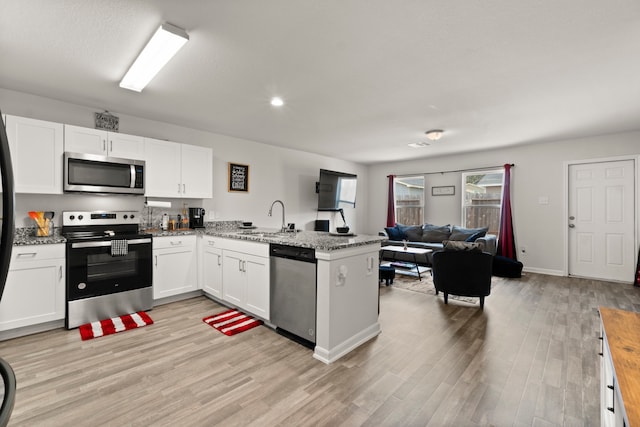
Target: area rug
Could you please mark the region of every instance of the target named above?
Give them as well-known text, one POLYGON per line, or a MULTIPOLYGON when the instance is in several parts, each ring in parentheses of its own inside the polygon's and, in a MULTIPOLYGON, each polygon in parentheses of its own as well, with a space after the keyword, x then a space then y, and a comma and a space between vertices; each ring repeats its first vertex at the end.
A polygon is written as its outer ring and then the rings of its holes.
POLYGON ((144 310, 136 313, 128 314, 117 317, 89 323, 81 325, 79 329, 82 340, 87 340, 120 332, 141 327, 148 325, 153 324, 153 321, 144 310))
MULTIPOLYGON (((415 277, 407 275, 396 274, 392 286, 397 288, 426 294, 435 296, 435 287, 430 273, 427 272, 421 275, 422 280, 418 280, 417 276, 415 277)), ((479 304, 479 298, 474 298, 449 294, 449 300, 453 300, 460 301, 471 304, 479 304)), ((444 299, 444 295, 441 291, 437 296, 444 299)), ((384 281, 382 285, 384 287, 384 281)))
POLYGON ((206 317, 201 320, 228 336, 231 336, 253 328, 262 324, 263 322, 234 309, 230 309, 221 313, 206 317))

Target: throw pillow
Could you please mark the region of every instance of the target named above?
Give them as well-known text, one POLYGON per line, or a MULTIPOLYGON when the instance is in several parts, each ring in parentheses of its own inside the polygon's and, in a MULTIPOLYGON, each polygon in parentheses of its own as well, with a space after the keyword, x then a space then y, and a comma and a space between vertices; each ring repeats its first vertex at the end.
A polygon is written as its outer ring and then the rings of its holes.
POLYGON ((484 236, 488 230, 488 227, 476 228, 465 228, 454 225, 449 240, 462 241, 469 241, 468 239, 477 234, 478 234, 473 241, 478 238, 484 236))
POLYGON ((422 228, 422 241, 426 243, 440 243, 444 241, 444 240, 448 240, 451 232, 449 225, 442 226, 438 226, 429 224, 425 224, 422 228))
POLYGON ((482 252, 482 250, 479 243, 466 242, 460 241, 447 240, 443 242, 443 249, 446 251, 463 251, 478 252, 482 252))
POLYGON ((422 240, 423 231, 421 226, 414 226, 410 227, 407 227, 405 231, 405 235, 407 240, 410 241, 418 242, 422 240))
POLYGON ((400 241, 403 240, 403 236, 401 231, 396 226, 392 227, 385 227, 385 230, 389 238, 389 240, 396 240, 400 241))

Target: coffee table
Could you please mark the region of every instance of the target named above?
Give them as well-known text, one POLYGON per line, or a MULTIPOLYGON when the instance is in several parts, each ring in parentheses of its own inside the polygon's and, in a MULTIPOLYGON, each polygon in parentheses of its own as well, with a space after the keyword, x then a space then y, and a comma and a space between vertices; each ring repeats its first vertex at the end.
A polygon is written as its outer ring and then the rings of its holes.
MULTIPOLYGON (((385 251, 393 253, 393 260, 396 260, 396 253, 407 253, 413 255, 413 263, 408 263, 413 266, 409 271, 413 273, 412 269, 415 268, 419 280, 421 280, 421 269, 416 259, 416 255, 424 255, 432 252, 432 250, 428 249, 409 247, 389 245, 381 247, 380 252, 380 259, 382 260, 385 251)), ((430 269, 425 267, 424 271, 428 271, 430 269)), ((401 270, 398 270, 398 273, 401 273, 401 270)))

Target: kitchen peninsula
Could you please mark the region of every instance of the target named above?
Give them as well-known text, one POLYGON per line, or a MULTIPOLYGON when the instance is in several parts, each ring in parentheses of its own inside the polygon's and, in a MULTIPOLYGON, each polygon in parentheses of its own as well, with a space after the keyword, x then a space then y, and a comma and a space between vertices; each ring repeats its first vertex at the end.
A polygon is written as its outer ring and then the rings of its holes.
MULTIPOLYGON (((265 320, 267 325, 274 327, 270 320, 273 309, 270 305, 270 243, 302 248, 311 248, 315 251, 316 265, 316 301, 315 344, 313 357, 325 363, 331 363, 379 334, 378 311, 378 257, 382 237, 363 235, 333 235, 327 232, 304 231, 294 232, 282 232, 272 229, 240 229, 236 220, 207 223, 206 229, 170 231, 147 230, 153 237, 154 265, 154 306, 204 294, 223 304, 236 307, 265 320)), ((34 228, 17 229, 7 295, 0 310, 0 340, 61 327, 65 316, 65 239, 57 230, 50 237, 34 237, 34 228), (37 290, 24 286, 25 282, 37 286, 37 290), (37 295, 40 303, 34 304, 33 295, 37 295)))
MULTIPOLYGON (((302 231, 298 232, 281 232, 270 229, 232 230, 220 230, 207 228, 205 238, 209 239, 206 244, 234 249, 234 244, 253 242, 267 255, 270 243, 306 248, 314 248, 317 261, 317 271, 316 340, 313 357, 325 363, 331 363, 381 333, 378 321, 378 260, 381 237, 362 235, 335 235, 325 232, 302 231)), ((269 317, 267 308, 265 319, 269 317)))

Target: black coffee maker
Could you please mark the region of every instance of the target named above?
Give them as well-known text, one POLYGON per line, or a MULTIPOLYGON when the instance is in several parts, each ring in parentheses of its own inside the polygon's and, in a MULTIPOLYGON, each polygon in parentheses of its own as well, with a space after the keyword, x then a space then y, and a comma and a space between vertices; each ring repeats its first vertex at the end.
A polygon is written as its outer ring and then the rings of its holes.
POLYGON ((205 208, 189 208, 189 228, 193 229, 198 228, 205 228, 204 224, 205 208))

